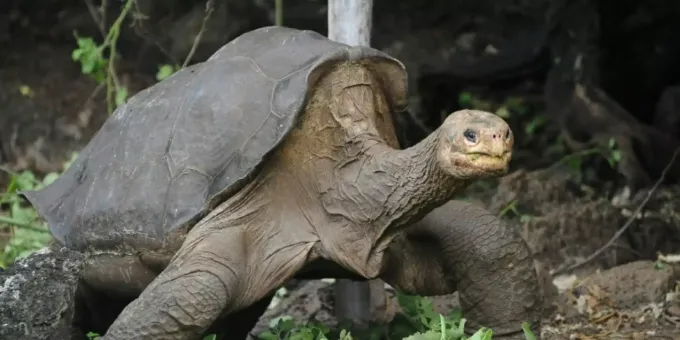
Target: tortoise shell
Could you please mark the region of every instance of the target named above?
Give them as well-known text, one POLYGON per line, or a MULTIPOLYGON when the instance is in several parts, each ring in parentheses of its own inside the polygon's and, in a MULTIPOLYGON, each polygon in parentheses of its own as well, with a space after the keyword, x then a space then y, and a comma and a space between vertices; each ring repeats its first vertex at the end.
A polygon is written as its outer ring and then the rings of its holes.
POLYGON ((353 47, 330 40, 316 32, 280 27, 264 27, 241 35, 221 48, 206 61, 184 69, 133 96, 116 110, 81 152, 73 164, 53 183, 38 191, 27 191, 22 193, 46 221, 55 240, 72 249, 113 249, 121 245, 154 249, 162 247, 164 238, 171 232, 195 222, 209 212, 210 208, 239 190, 249 181, 266 158, 285 138, 303 114, 309 91, 320 77, 315 70, 338 62, 364 60, 369 66, 372 60, 380 59, 382 65, 390 65, 376 70, 396 113, 406 108, 407 76, 402 63, 379 51, 368 47, 353 47))

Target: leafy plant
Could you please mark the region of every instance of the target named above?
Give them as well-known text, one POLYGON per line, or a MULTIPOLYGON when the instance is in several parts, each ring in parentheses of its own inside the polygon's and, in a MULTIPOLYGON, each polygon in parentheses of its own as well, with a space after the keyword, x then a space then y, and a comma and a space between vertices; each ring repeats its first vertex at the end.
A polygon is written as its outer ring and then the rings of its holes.
POLYGON ((106 85, 107 93, 107 102, 109 114, 113 113, 116 107, 120 106, 127 100, 128 94, 127 88, 121 85, 115 68, 115 62, 117 51, 117 41, 120 35, 121 25, 131 10, 135 0, 125 0, 125 3, 120 14, 109 29, 103 42, 99 45, 90 37, 79 37, 76 31, 74 34, 78 47, 72 53, 72 60, 80 62, 82 73, 90 76, 101 85, 106 85), (105 50, 108 50, 107 56, 103 55, 105 50))
POLYGON ((107 76, 107 71, 108 59, 103 56, 103 46, 98 46, 96 42, 90 37, 82 37, 77 34, 77 32, 74 32, 74 36, 77 42, 78 48, 73 50, 72 55, 72 59, 75 61, 79 61, 81 65, 81 72, 86 75, 90 76, 99 83, 104 83, 107 76))
MULTIPOLYGON (((36 190, 47 186, 59 177, 59 173, 48 173, 41 181, 30 171, 16 172, 0 167, 0 169, 8 174, 10 178, 6 191, 0 197, 0 204, 6 213, 0 215, 0 229, 9 229, 12 236, 9 241, 0 252, 0 266, 4 268, 9 264, 43 247, 51 238, 45 224, 40 222, 36 211, 25 203, 18 193, 24 190, 36 190)), ((70 166, 77 154, 73 153, 71 159, 63 164, 64 170, 70 166)))
MULTIPOLYGON (((403 311, 395 317, 385 329, 374 326, 376 331, 369 330, 369 336, 361 336, 360 339, 382 339, 386 338, 408 340, 491 340, 494 332, 488 328, 481 328, 468 338, 464 331, 466 321, 462 314, 459 310, 453 310, 446 316, 435 312, 431 301, 428 297, 412 296, 397 292, 397 299, 403 311)), ((259 335, 259 340, 328 340, 332 331, 315 321, 303 324, 296 324, 291 316, 282 316, 270 322, 269 329, 259 335)), ((522 329, 527 340, 536 340, 527 323, 522 323, 522 329)), ((336 339, 342 340, 353 340, 351 333, 345 329, 341 329, 336 339)))
POLYGON ((583 161, 587 156, 598 155, 605 158, 611 167, 613 168, 621 161, 621 153, 616 144, 615 139, 611 138, 605 147, 599 146, 579 151, 565 156, 550 167, 550 170, 566 164, 572 171, 579 180, 580 178, 580 172, 583 161))
POLYGON ((34 175, 29 171, 25 171, 17 174, 13 172, 10 176, 10 180, 7 191, 3 194, 0 200, 3 206, 8 206, 7 215, 0 215, 0 226, 10 231, 11 237, 0 254, 0 266, 5 267, 10 263, 19 258, 23 258, 32 252, 43 247, 50 238, 50 236, 44 224, 36 224, 37 216, 36 212, 31 208, 24 205, 17 192, 23 190, 29 190, 39 188, 47 184, 55 178, 53 176, 47 177, 41 182, 37 181, 34 175))
POLYGON ((156 79, 159 81, 163 80, 167 78, 176 72, 181 68, 180 66, 167 64, 162 64, 164 65, 159 66, 159 69, 156 75, 156 79))
MULTIPOLYGON (((91 340, 96 340, 100 339, 101 336, 97 333, 93 332, 88 332, 87 335, 88 339, 91 340)), ((204 337, 202 340, 216 340, 216 336, 215 334, 211 334, 204 337)))
MULTIPOLYGON (((260 340, 328 340, 327 335, 330 331, 325 325, 317 322, 310 322, 303 325, 296 325, 292 317, 288 316, 282 316, 271 321, 269 325, 270 329, 262 333, 258 336, 260 340)), ((352 340, 351 335, 345 331, 341 335, 340 339, 347 340, 352 340)))

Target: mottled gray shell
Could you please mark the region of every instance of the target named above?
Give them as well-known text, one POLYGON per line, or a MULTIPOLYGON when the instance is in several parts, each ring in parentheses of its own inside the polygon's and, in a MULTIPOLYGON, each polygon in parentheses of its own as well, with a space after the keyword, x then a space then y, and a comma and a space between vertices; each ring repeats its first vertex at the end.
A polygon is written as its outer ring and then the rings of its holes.
POLYGON ((77 249, 88 247, 110 249, 125 244, 129 247, 160 248, 167 233, 194 222, 206 214, 211 206, 243 187, 272 150, 278 146, 301 117, 310 87, 314 87, 313 71, 335 62, 361 59, 380 60, 389 67, 378 70, 392 101, 396 113, 406 107, 406 71, 400 62, 377 50, 365 47, 352 47, 332 41, 317 33, 280 27, 265 27, 244 34, 224 46, 206 61, 183 70, 132 97, 127 103, 119 107, 82 151, 71 167, 52 184, 39 191, 23 192, 24 196, 47 222, 54 238, 66 246, 77 249))

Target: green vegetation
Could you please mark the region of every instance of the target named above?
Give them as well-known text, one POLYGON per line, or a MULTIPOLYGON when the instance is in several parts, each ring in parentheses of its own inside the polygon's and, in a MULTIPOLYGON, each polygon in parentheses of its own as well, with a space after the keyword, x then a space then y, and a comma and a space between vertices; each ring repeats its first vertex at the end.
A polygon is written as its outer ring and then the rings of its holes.
MULTIPOLYGON (((481 328, 469 337, 465 335, 464 330, 466 320, 460 311, 455 310, 445 316, 434 311, 431 300, 425 297, 411 296, 397 293, 397 299, 404 313, 398 314, 388 325, 372 325, 366 329, 350 331, 352 325, 341 325, 338 330, 333 330, 315 320, 302 324, 297 324, 291 316, 283 315, 270 321, 268 330, 258 335, 259 340, 328 340, 332 339, 343 340, 365 339, 370 340, 392 339, 413 340, 492 340, 493 330, 486 328, 481 328), (351 334, 355 332, 356 338, 351 334)), ((522 323, 522 329, 527 340, 536 340, 527 323, 522 323)), ((216 335, 208 335, 202 340, 214 340, 216 335)), ((98 335, 90 332, 89 338, 93 340, 97 339, 98 335)))
MULTIPOLYGON (((49 184, 58 178, 59 173, 50 173, 40 180, 30 171, 23 171, 18 174, 0 166, 0 171, 6 172, 10 179, 6 190, 0 197, 0 207, 2 207, 0 215, 0 232, 7 230, 11 236, 4 248, 0 249, 0 267, 4 268, 16 260, 25 257, 31 253, 44 247, 51 238, 44 222, 39 221, 37 212, 23 201, 18 192, 25 190, 32 190, 39 189, 49 184)), ((68 161, 63 164, 64 171, 71 164, 77 155, 74 153, 68 161)))
POLYGON ((106 84, 108 109, 109 113, 112 113, 116 107, 124 103, 128 96, 128 92, 127 88, 121 85, 115 68, 115 60, 117 56, 116 45, 119 36, 122 23, 130 12, 134 3, 134 0, 127 0, 125 3, 119 16, 111 26, 102 44, 98 46, 91 37, 80 37, 74 32, 78 47, 72 53, 73 60, 81 62, 81 73, 92 76, 99 84, 106 84), (105 48, 108 52, 108 57, 104 56, 105 48))

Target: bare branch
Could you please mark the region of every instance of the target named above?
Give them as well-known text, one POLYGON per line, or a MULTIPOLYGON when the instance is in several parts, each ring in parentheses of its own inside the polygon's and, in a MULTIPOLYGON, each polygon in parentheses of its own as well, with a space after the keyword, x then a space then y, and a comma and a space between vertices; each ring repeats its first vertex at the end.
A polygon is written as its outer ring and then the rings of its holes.
POLYGON ((571 266, 555 270, 551 275, 556 275, 576 269, 590 262, 601 254, 607 249, 612 246, 617 239, 628 229, 658 188, 665 178, 667 173, 674 163, 680 151, 680 147, 677 147, 670 161, 663 170, 661 175, 652 188, 648 192, 645 198, 638 206, 626 222, 607 243, 585 259, 571 266))
POLYGON ((29 230, 43 233, 47 233, 49 232, 47 228, 42 228, 39 226, 34 224, 22 222, 9 217, 3 216, 5 215, 0 215, 0 223, 5 224, 16 227, 29 230))
POLYGON ((84 0, 84 1, 93 20, 97 26, 103 39, 105 39, 107 34, 105 28, 102 23, 103 21, 98 12, 98 10, 94 5, 91 0, 84 0))
POLYGON ((102 0, 102 2, 100 6, 100 19, 99 23, 100 27, 100 31, 105 32, 107 32, 106 25, 106 18, 107 14, 108 0, 102 0))
POLYGON ((191 49, 182 65, 182 68, 186 67, 192 58, 196 51, 197 47, 199 44, 206 27, 208 21, 211 15, 214 10, 214 0, 207 0, 205 10, 205 15, 203 19, 201 27, 195 38, 191 49))

